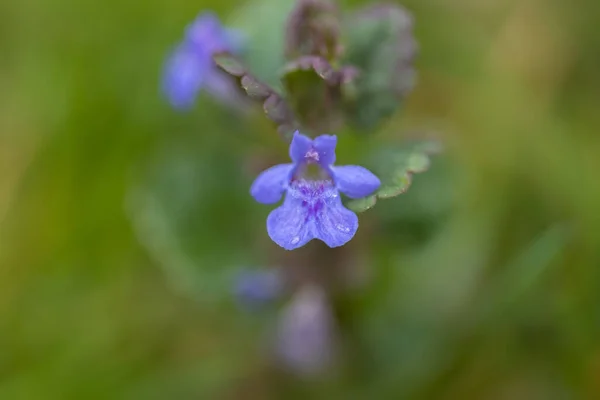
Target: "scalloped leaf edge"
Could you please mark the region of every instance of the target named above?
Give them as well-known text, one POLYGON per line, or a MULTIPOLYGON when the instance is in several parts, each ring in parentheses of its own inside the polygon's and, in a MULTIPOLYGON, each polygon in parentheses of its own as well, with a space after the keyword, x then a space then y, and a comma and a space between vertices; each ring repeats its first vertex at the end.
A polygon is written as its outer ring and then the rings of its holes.
POLYGON ((213 55, 213 60, 216 66, 226 73, 236 78, 239 85, 250 99, 261 102, 262 107, 267 117, 277 124, 277 131, 285 138, 291 141, 291 135, 299 126, 290 108, 284 99, 279 95, 275 89, 257 79, 244 65, 237 57, 228 52, 218 52, 213 55))
POLYGON ((422 156, 423 160, 421 165, 414 167, 409 167, 404 174, 397 178, 405 181, 403 186, 401 186, 395 191, 388 185, 382 185, 376 192, 369 196, 363 198, 350 200, 344 205, 349 209, 357 213, 363 212, 373 208, 376 204, 378 199, 388 199, 398 196, 407 192, 412 184, 414 174, 426 172, 431 165, 431 157, 441 153, 443 149, 442 143, 438 140, 427 140, 420 144, 409 157, 413 157, 416 155, 422 156))

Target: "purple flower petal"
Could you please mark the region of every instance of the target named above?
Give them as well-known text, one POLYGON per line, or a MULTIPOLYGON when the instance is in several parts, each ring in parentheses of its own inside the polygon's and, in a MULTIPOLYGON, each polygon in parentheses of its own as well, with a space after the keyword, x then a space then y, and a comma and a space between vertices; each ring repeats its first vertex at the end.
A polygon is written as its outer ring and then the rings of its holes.
POLYGON ((360 198, 368 196, 378 189, 381 184, 379 178, 366 168, 360 166, 351 165, 347 166, 330 167, 331 174, 339 190, 351 198, 360 198))
POLYGON ((163 89, 169 101, 175 108, 182 109, 188 109, 193 105, 197 94, 205 79, 206 73, 210 66, 205 60, 198 56, 196 52, 191 48, 185 44, 179 46, 172 54, 167 63, 163 80, 163 89))
POLYGON ((180 109, 187 109, 191 108, 200 89, 206 88, 213 96, 231 106, 239 106, 238 88, 234 85, 234 80, 219 71, 213 61, 212 56, 215 52, 225 50, 237 53, 241 44, 239 34, 223 27, 215 14, 211 13, 201 13, 187 28, 183 41, 169 58, 163 80, 163 89, 173 107, 180 109))
POLYGON ((250 271, 252 270, 243 271, 236 277, 235 288, 236 297, 241 304, 250 308, 257 308, 267 304, 277 299, 282 295, 284 287, 283 277, 280 271, 272 269, 273 270, 250 271))
POLYGON ((280 200, 283 192, 287 185, 294 165, 292 164, 281 164, 272 167, 264 171, 256 178, 251 187, 250 194, 259 202, 265 204, 271 204, 280 200))
POLYGON ((335 152, 337 141, 337 137, 334 135, 321 135, 314 139, 313 144, 314 149, 318 152, 318 161, 321 166, 326 167, 331 165, 335 162, 336 156, 335 152))
POLYGON ((314 286, 306 286, 300 288, 289 304, 283 311, 277 326, 276 345, 276 353, 280 362, 291 371, 303 376, 314 376, 325 371, 335 360, 337 348, 335 338, 335 324, 330 304, 322 288, 314 286))
POLYGON ((288 194, 283 205, 272 211, 267 218, 267 230, 270 237, 275 243, 287 250, 292 250, 301 247, 314 238, 311 229, 311 224, 307 223, 309 216, 309 210, 301 199, 288 194))
POLYGON ((214 13, 209 12, 205 12, 198 15, 198 17, 187 27, 185 38, 187 41, 204 49, 210 49, 209 53, 215 50, 215 47, 221 47, 224 43, 224 30, 218 18, 214 13))
POLYGON ((324 206, 319 209, 316 214, 313 229, 315 238, 319 239, 326 243, 329 247, 338 247, 343 245, 353 238, 358 228, 358 218, 355 213, 345 208, 342 204, 340 196, 337 195, 325 200, 324 206))
POLYGON ((308 137, 299 133, 297 130, 294 134, 292 141, 290 145, 289 152, 290 157, 294 163, 299 163, 303 162, 307 154, 312 148, 313 141, 308 137))
POLYGON ((293 164, 278 166, 264 172, 254 183, 251 190, 252 195, 261 203, 273 203, 279 199, 283 190, 288 191, 283 205, 272 212, 267 219, 267 231, 272 240, 283 248, 290 250, 300 247, 315 238, 323 241, 330 247, 342 246, 352 239, 358 228, 358 216, 341 204, 340 191, 352 198, 359 198, 367 196, 374 192, 380 185, 379 179, 367 169, 359 166, 333 167, 337 137, 333 135, 322 135, 313 140, 296 131, 293 138, 289 151, 293 164), (317 180, 307 179, 304 166, 316 163, 330 176, 317 180))

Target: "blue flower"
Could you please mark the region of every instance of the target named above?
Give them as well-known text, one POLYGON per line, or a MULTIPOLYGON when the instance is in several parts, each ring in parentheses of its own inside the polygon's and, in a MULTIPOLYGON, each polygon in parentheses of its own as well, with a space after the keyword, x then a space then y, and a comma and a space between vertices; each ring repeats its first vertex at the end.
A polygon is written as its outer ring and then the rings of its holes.
POLYGON ((201 13, 187 29, 183 40, 172 53, 167 62, 163 78, 163 90, 173 107, 179 109, 189 109, 194 103, 198 92, 203 88, 216 97, 226 101, 230 101, 236 88, 231 78, 219 70, 213 61, 212 56, 215 52, 226 51, 237 53, 241 46, 241 34, 235 31, 224 28, 213 13, 201 13))
POLYGON ((334 166, 337 137, 333 135, 322 135, 313 140, 295 131, 289 152, 293 163, 273 166, 259 175, 252 185, 250 193, 260 203, 271 204, 279 201, 284 191, 286 195, 283 205, 271 212, 267 219, 267 231, 272 240, 280 246, 288 250, 299 248, 314 238, 324 242, 330 247, 342 246, 353 237, 358 227, 358 219, 355 213, 345 208, 342 204, 339 191, 351 198, 361 198, 369 195, 379 188, 381 182, 371 171, 359 166, 334 166), (307 167, 311 165, 316 165, 320 176, 316 179, 308 179, 307 167))
POLYGON ((329 300, 321 287, 311 285, 301 287, 293 297, 288 305, 284 308, 277 324, 277 329, 275 339, 275 355, 283 367, 298 375, 305 377, 314 377, 325 372, 334 365, 338 351, 338 344, 336 332, 336 327, 329 300))
POLYGON ((268 304, 277 299, 283 294, 285 284, 281 273, 277 268, 264 271, 259 271, 245 270, 237 275, 235 285, 235 294, 238 301, 244 306, 253 309, 259 308, 268 304))

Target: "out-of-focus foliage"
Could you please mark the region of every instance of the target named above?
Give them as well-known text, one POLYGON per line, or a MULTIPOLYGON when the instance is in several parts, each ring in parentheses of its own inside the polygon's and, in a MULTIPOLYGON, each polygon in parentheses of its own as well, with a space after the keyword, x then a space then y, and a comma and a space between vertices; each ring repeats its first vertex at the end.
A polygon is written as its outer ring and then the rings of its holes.
POLYGON ((393 114, 409 91, 413 89, 415 82, 415 73, 413 64, 417 48, 413 34, 413 19, 408 11, 396 5, 388 4, 375 4, 350 13, 345 19, 344 39, 347 50, 343 61, 360 69, 360 76, 357 81, 354 96, 348 99, 346 113, 350 122, 358 128, 368 132, 374 130, 381 124, 381 120, 393 114))
POLYGON ((344 74, 342 70, 337 71, 323 58, 316 56, 304 56, 286 65, 282 78, 290 103, 295 110, 295 114, 300 121, 303 132, 312 133, 316 135, 323 132, 337 132, 343 124, 343 119, 341 115, 342 85, 344 74))
MULTIPOLYGON (((0 283, 0 399, 277 399, 281 398, 474 399, 600 399, 600 122, 599 105, 600 3, 594 1, 514 0, 403 1, 415 20, 414 33, 419 42, 418 83, 400 111, 366 142, 363 136, 339 132, 338 160, 341 165, 364 162, 370 146, 411 139, 414 133, 433 130, 442 134, 445 153, 432 159, 429 171, 414 176, 410 190, 361 215, 357 237, 342 249, 331 251, 330 275, 353 289, 335 294, 339 363, 317 378, 301 380, 280 371, 270 355, 278 319, 291 303, 252 314, 235 305, 235 275, 246 266, 278 267, 291 256, 268 240, 263 223, 269 209, 254 203, 247 190, 258 171, 287 159, 287 146, 260 112, 241 117, 202 96, 191 114, 174 113, 158 91, 165 56, 200 9, 212 9, 237 28, 255 29, 253 46, 263 53, 249 61, 258 78, 267 81, 283 67, 284 15, 292 5, 281 0, 233 1, 7 1, 0 3, 0 283)), ((292 253, 300 266, 320 244, 292 253)), ((371 4, 365 1, 345 1, 343 9, 371 4)))

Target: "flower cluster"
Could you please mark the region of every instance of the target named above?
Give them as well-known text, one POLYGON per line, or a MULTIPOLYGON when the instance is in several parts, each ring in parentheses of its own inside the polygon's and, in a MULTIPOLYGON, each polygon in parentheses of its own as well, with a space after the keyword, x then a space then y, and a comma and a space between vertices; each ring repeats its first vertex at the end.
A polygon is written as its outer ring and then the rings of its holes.
POLYGON ((358 229, 358 218, 354 211, 362 212, 376 204, 378 198, 389 198, 405 192, 410 184, 411 173, 426 171, 429 160, 425 151, 418 148, 408 152, 394 149, 394 157, 381 157, 389 162, 374 166, 384 183, 370 171, 360 166, 334 166, 337 137, 333 135, 318 135, 324 132, 334 132, 343 127, 371 132, 397 110, 414 82, 413 60, 417 46, 412 34, 413 23, 409 12, 397 5, 372 6, 345 13, 331 0, 297 0, 285 24, 285 65, 277 65, 267 56, 254 66, 266 64, 265 70, 280 70, 281 87, 277 89, 262 81, 245 65, 261 55, 257 48, 267 47, 263 39, 277 35, 276 24, 263 24, 259 33, 250 31, 244 36, 246 51, 241 55, 241 34, 223 26, 213 13, 201 13, 188 27, 184 38, 170 56, 164 73, 163 90, 174 108, 185 109, 192 106, 199 91, 204 90, 227 105, 246 111, 250 100, 259 102, 266 116, 277 125, 277 131, 287 140, 294 136, 290 146, 291 163, 274 166, 263 172, 252 185, 251 194, 260 203, 270 204, 278 202, 285 193, 284 203, 271 212, 267 219, 267 231, 272 240, 285 249, 292 250, 303 246, 313 239, 321 240, 330 247, 342 246, 352 239, 358 229), (358 201, 347 202, 348 209, 343 205, 340 193, 358 201), (313 139, 300 134, 298 130, 317 138, 313 139), (309 173, 317 168, 316 176, 309 173))
POLYGON ((314 238, 324 242, 330 247, 342 246, 353 237, 358 227, 357 215, 343 206, 339 191, 351 198, 361 198, 369 195, 379 188, 380 180, 368 170, 359 166, 334 166, 337 137, 333 135, 322 135, 312 140, 296 131, 291 143, 289 152, 292 163, 273 166, 262 173, 254 182, 251 188, 251 194, 259 203, 270 204, 278 202, 285 191, 286 195, 283 205, 272 211, 267 219, 267 231, 272 240, 280 246, 288 250, 299 248, 314 238), (320 177, 314 180, 307 176, 307 168, 310 164, 319 167, 320 177))
POLYGON ((183 40, 170 55, 165 68, 163 80, 163 90, 172 106, 178 109, 188 109, 193 105, 199 91, 205 88, 212 96, 230 103, 232 94, 235 93, 235 82, 215 66, 212 57, 215 52, 226 51, 236 53, 240 51, 241 45, 241 34, 236 31, 224 28, 216 16, 211 13, 201 13, 188 27, 183 40))
MULTIPOLYGON (((270 211, 266 221, 267 232, 272 241, 286 250, 296 250, 316 238, 332 249, 345 245, 355 236, 359 225, 357 213, 374 207, 380 199, 388 199, 407 192, 414 174, 426 171, 430 164, 430 155, 439 152, 439 142, 428 140, 401 144, 393 142, 374 148, 374 153, 366 154, 378 176, 359 165, 335 166, 337 136, 322 133, 336 132, 361 133, 367 138, 399 109, 415 82, 414 59, 418 45, 413 35, 413 20, 409 12, 398 4, 373 5, 346 11, 333 0, 275 0, 264 3, 265 24, 257 21, 258 3, 235 12, 236 25, 249 27, 243 35, 224 26, 212 12, 200 13, 187 28, 183 39, 169 55, 162 77, 162 90, 172 107, 182 110, 191 108, 201 91, 247 118, 253 102, 275 126, 275 130, 288 143, 291 162, 272 166, 260 173, 251 185, 250 194, 260 204, 274 204, 283 202, 270 211), (273 47, 279 42, 285 46, 282 52, 273 47)), ((347 260, 360 259, 352 248, 323 257, 324 247, 283 258, 283 268, 244 270, 235 275, 231 292, 243 310, 279 312, 273 339, 273 361, 301 377, 314 377, 336 367, 340 354, 345 320, 338 320, 338 289, 357 283, 354 268, 347 260)))

